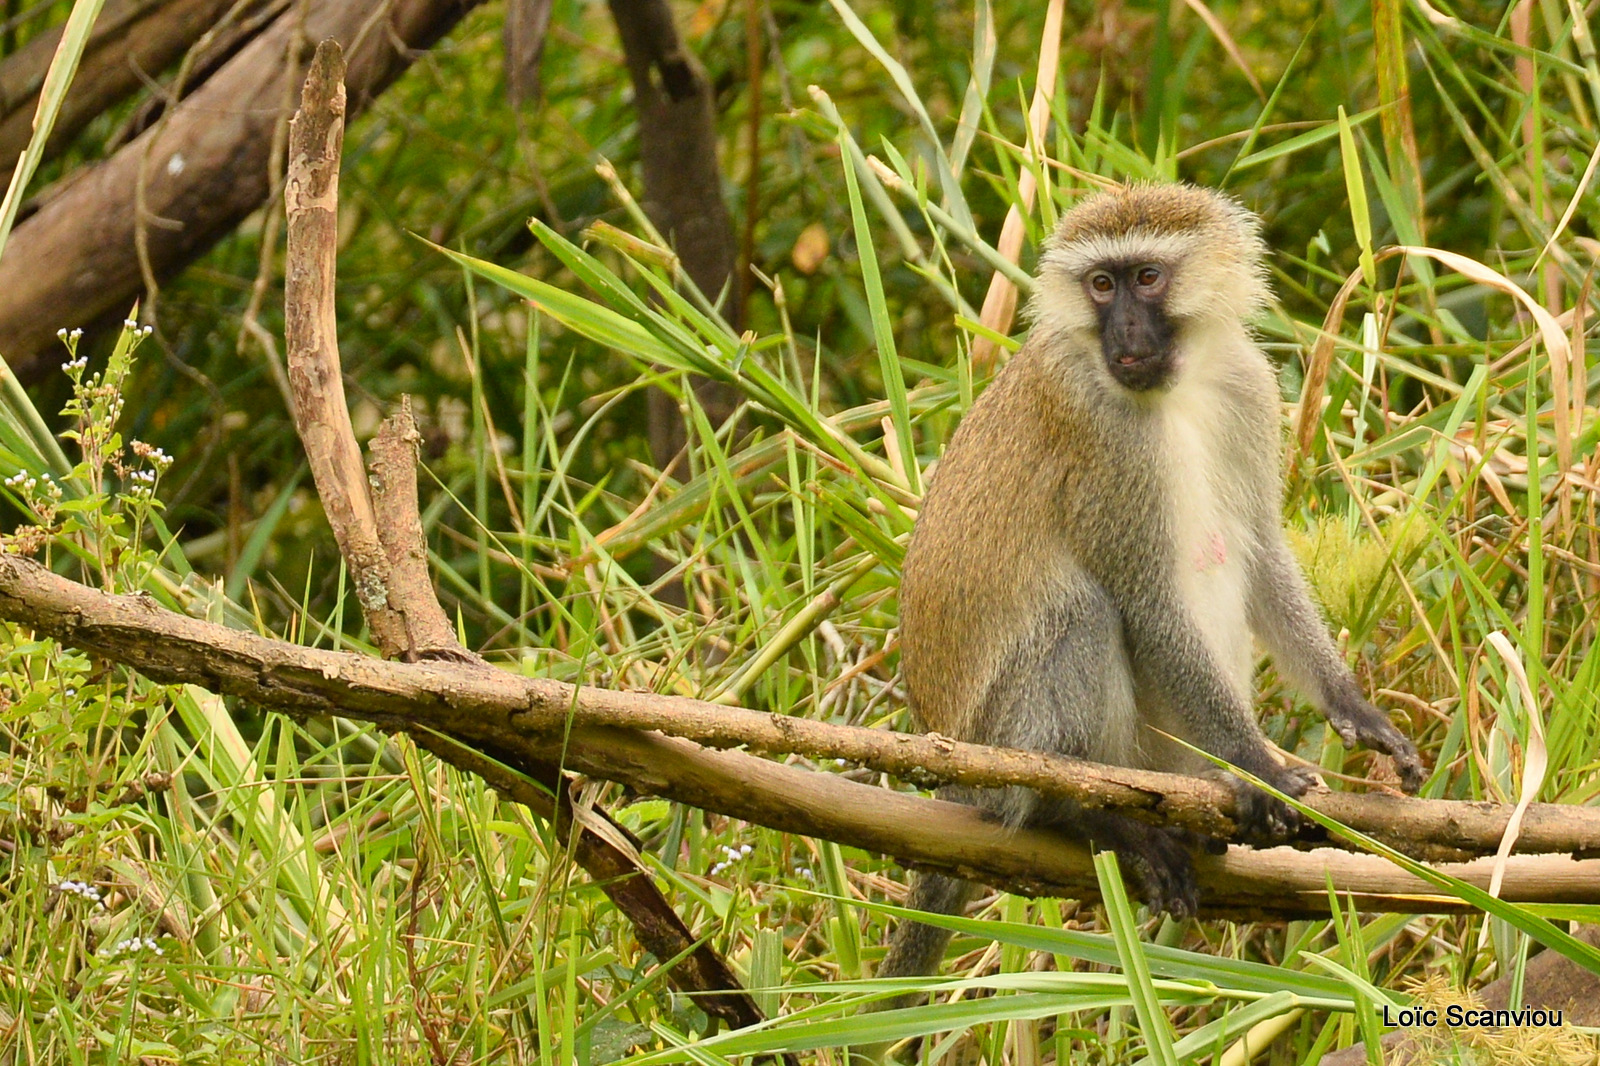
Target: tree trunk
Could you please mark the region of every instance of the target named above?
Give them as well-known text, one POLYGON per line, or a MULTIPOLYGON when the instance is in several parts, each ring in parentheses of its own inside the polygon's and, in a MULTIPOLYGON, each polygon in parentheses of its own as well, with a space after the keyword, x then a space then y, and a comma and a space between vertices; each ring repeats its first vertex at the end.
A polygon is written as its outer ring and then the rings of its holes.
MULTIPOLYGON (((672 243, 690 280, 713 301, 730 281, 736 262, 736 237, 721 189, 716 116, 711 86, 701 66, 679 37, 667 0, 610 0, 610 7, 620 35, 634 92, 644 189, 643 207, 657 229, 672 243)), ((649 398, 649 425, 652 456, 658 468, 667 470, 687 442, 685 423, 670 395, 654 389, 649 398)), ((737 403, 731 387, 701 379, 694 382, 695 393, 714 425, 728 418, 737 403)), ((731 290, 722 313, 735 330, 742 328, 741 309, 731 290)))

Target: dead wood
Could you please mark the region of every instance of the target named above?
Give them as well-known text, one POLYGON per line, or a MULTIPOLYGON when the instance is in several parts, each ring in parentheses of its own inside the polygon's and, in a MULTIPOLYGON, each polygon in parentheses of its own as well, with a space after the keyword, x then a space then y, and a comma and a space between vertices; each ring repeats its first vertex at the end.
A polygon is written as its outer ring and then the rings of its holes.
MULTIPOLYGON (((317 47, 290 130, 287 182, 286 335, 292 407, 318 491, 356 587, 358 600, 382 655, 390 659, 447 661, 464 672, 494 674, 492 667, 460 646, 431 586, 416 494, 416 450, 419 439, 408 401, 382 426, 373 443, 371 476, 364 470, 344 399, 335 312, 338 182, 346 103, 343 56, 337 43, 327 39, 317 47)), ((694 937, 649 876, 627 832, 603 811, 575 808, 559 764, 546 753, 502 750, 482 740, 475 749, 435 732, 412 730, 419 744, 452 764, 479 775, 553 822, 559 839, 633 925, 642 945, 663 961, 679 958, 668 977, 677 989, 698 994, 700 1008, 738 1028, 756 1024, 764 1017, 724 959, 707 943, 694 937)))
POLYGON ((158 122, 163 114, 198 88, 250 42, 272 24, 296 0, 238 0, 225 17, 209 30, 184 57, 172 79, 145 100, 107 142, 107 151, 115 151, 158 122))
POLYGON ((602 811, 573 803, 570 783, 554 762, 532 764, 524 757, 501 760, 433 733, 412 731, 414 742, 445 762, 481 777, 505 797, 520 803, 555 826, 559 842, 572 848, 572 857, 629 920, 641 944, 662 963, 682 957, 668 976, 676 989, 695 994, 695 1003, 703 1010, 737 1028, 755 1024, 765 1018, 726 961, 704 937, 696 937, 668 901, 644 867, 632 835, 602 811))
POLYGON ((290 125, 288 170, 285 189, 288 253, 285 270, 285 332, 287 364, 296 426, 332 531, 351 574, 356 597, 382 655, 413 659, 426 650, 411 646, 403 616, 392 606, 388 586, 389 562, 380 541, 362 459, 349 418, 339 357, 335 311, 335 266, 338 220, 338 186, 346 103, 344 67, 338 48, 324 41, 307 76, 301 106, 290 125))
MULTIPOLYGON (((61 577, 25 558, 0 557, 0 616, 70 645, 138 670, 159 683, 191 683, 298 717, 335 713, 399 730, 431 730, 532 766, 552 760, 562 743, 517 724, 525 713, 547 716, 570 710, 574 724, 564 744, 566 767, 770 828, 828 839, 924 866, 937 867, 1024 894, 1096 899, 1094 872, 1087 851, 1055 834, 1039 831, 1001 832, 975 809, 863 784, 734 751, 719 751, 655 732, 586 724, 589 711, 632 706, 692 709, 697 701, 639 693, 613 692, 441 662, 402 663, 294 645, 167 612, 147 597, 107 595, 61 577)), ((1235 846, 1224 855, 1198 858, 1204 914, 1220 918, 1302 918, 1326 915, 1325 875, 1361 909, 1436 913, 1471 910, 1377 857, 1334 850, 1256 849, 1235 846)), ((1594 903, 1600 891, 1600 860, 1556 855, 1518 856, 1508 862, 1502 897, 1519 902, 1594 903)), ((1492 858, 1437 868, 1487 887, 1492 858)), ((731 709, 698 704, 709 715, 731 709)))
MULTIPOLYGON (((100 14, 46 146, 45 160, 54 158, 93 118, 144 87, 174 63, 211 29, 239 0, 108 0, 100 14)), ((60 25, 34 37, 0 63, 0 159, 12 166, 30 140, 39 93, 63 31, 60 25)), ((10 181, 10 169, 4 171, 3 181, 10 181)))

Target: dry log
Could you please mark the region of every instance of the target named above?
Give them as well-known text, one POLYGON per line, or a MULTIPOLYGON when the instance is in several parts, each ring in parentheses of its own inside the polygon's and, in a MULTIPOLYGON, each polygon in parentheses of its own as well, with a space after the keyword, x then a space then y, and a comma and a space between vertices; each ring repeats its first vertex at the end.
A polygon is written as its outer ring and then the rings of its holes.
MULTIPOLYGON (((93 118, 146 85, 195 45, 238 0, 108 0, 99 16, 46 147, 45 160, 57 155, 93 118)), ((30 140, 39 91, 60 40, 63 27, 56 27, 31 39, 0 64, 0 159, 13 164, 30 140)), ((9 169, 0 178, 10 181, 9 169)))
POLYGON ((29 359, 53 343, 56 331, 127 310, 143 286, 135 240, 136 224, 146 227, 150 265, 158 278, 168 276, 206 250, 264 202, 269 188, 268 158, 274 125, 282 118, 288 77, 301 64, 288 61, 317 39, 334 38, 346 48, 351 112, 355 113, 399 75, 419 53, 449 29, 478 0, 321 0, 313 4, 292 7, 176 108, 167 121, 145 132, 105 161, 74 176, 71 184, 15 229, 0 261, 0 351, 22 375, 29 359), (134 204, 142 170, 147 216, 140 221, 134 204))
MULTIPOLYGON (((531 764, 551 759, 560 746, 512 721, 530 708, 571 710, 575 724, 565 742, 566 767, 775 829, 826 838, 917 864, 946 869, 1014 891, 1091 899, 1097 892, 1088 853, 1058 835, 1040 831, 1001 832, 972 808, 865 785, 736 752, 711 750, 682 739, 639 730, 584 724, 593 708, 648 705, 691 709, 696 702, 647 694, 610 692, 445 663, 399 663, 287 644, 167 612, 147 597, 108 595, 67 580, 25 558, 0 557, 0 615, 75 647, 137 669, 158 682, 187 682, 297 716, 337 713, 395 729, 430 729, 531 764)), ((1232 848, 1224 856, 1202 856, 1197 862, 1205 914, 1230 917, 1301 918, 1326 914, 1325 875, 1366 909, 1439 912, 1468 910, 1378 857, 1326 850, 1232 848)), ((1513 901, 1595 903, 1600 896, 1600 860, 1552 856, 1515 856, 1509 861, 1502 896, 1513 901)), ((1492 859, 1438 867, 1485 887, 1492 859)), ((698 705, 711 714, 729 709, 698 705)))

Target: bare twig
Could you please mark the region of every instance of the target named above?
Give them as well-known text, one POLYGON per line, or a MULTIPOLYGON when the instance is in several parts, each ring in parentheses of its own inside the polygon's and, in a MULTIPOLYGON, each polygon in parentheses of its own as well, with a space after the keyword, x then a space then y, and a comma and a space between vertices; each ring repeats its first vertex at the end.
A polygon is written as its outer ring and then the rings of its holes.
MULTIPOLYGON (((289 166, 285 194, 289 237, 286 258, 286 335, 296 422, 335 536, 355 578, 358 599, 381 652, 390 659, 447 661, 465 675, 497 674, 488 664, 461 647, 432 589, 416 493, 416 431, 408 401, 384 424, 373 443, 370 481, 363 468, 344 399, 333 302, 337 240, 337 185, 345 106, 343 51, 327 39, 317 47, 290 132, 289 166)), ((503 749, 480 737, 475 748, 436 732, 412 729, 420 744, 454 765, 476 773, 553 821, 560 839, 572 846, 575 858, 633 924, 641 943, 663 960, 685 955, 669 976, 679 989, 703 994, 699 1005, 737 1027, 755 1024, 764 1017, 716 950, 695 938, 652 881, 623 830, 602 811, 576 812, 568 800, 566 779, 553 752, 503 749), (501 763, 519 768, 544 785, 543 791, 501 763)))

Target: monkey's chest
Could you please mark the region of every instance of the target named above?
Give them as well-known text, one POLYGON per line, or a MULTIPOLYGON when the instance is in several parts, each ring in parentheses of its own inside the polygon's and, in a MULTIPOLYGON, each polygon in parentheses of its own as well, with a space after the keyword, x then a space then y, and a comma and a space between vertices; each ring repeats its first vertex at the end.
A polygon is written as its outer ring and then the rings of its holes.
POLYGON ((1252 673, 1252 648, 1246 608, 1247 579, 1246 564, 1251 543, 1242 503, 1216 459, 1216 442, 1206 439, 1205 427, 1180 423, 1173 427, 1172 467, 1170 528, 1178 591, 1183 607, 1209 649, 1244 692, 1248 692, 1252 673))

